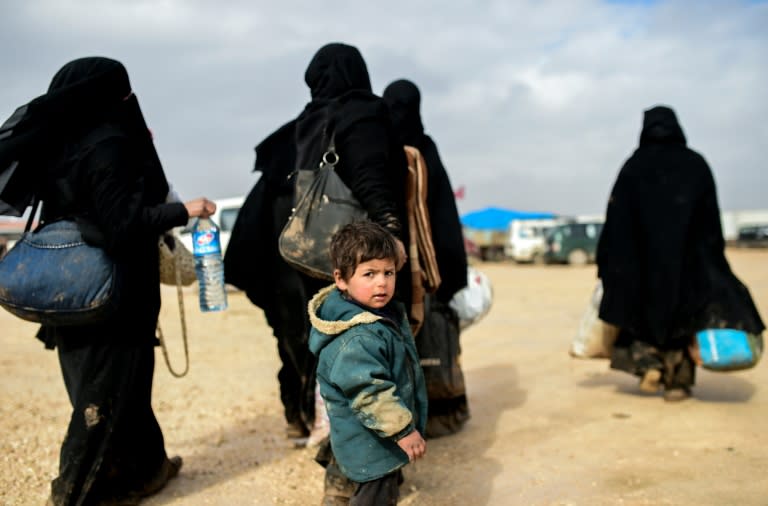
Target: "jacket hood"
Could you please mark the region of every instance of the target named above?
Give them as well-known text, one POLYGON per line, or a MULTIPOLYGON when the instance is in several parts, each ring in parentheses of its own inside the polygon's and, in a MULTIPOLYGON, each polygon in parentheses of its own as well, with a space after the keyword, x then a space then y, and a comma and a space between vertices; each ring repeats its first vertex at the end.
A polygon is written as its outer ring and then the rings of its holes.
POLYGON ((354 304, 348 302, 343 299, 340 292, 334 284, 321 289, 308 303, 308 312, 311 325, 316 331, 311 334, 309 343, 310 351, 316 355, 330 342, 338 335, 358 325, 374 323, 383 317, 373 314, 354 304))

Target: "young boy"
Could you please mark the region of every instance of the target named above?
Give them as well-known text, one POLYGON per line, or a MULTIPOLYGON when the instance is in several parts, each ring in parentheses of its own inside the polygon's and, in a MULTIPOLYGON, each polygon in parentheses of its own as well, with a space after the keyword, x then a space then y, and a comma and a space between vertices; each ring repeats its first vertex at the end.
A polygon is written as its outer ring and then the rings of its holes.
MULTIPOLYGON (((422 436, 427 418, 427 395, 423 374, 404 308, 399 302, 392 300, 395 289, 396 266, 399 256, 396 240, 386 229, 372 222, 357 222, 345 226, 333 236, 330 247, 335 283, 317 293, 309 303, 309 314, 312 327, 309 343, 310 350, 318 357, 317 378, 330 420, 330 444, 336 466, 355 486, 349 505, 397 504, 402 467, 426 453, 426 443, 422 436)), ((329 465, 326 477, 332 472, 329 465)))

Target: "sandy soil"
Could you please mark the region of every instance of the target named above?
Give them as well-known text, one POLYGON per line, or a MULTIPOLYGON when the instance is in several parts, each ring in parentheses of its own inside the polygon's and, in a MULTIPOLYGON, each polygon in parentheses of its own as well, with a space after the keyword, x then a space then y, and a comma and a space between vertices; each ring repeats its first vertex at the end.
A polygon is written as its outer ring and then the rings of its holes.
MULTIPOLYGON (((594 285, 595 267, 578 268, 480 264, 494 284, 495 305, 483 321, 462 334, 463 360, 473 418, 459 435, 430 441, 426 458, 407 468, 402 505, 768 505, 768 367, 763 363, 748 371, 729 373, 700 372, 693 399, 680 404, 667 404, 658 396, 639 393, 633 377, 609 370, 606 360, 572 360, 566 352, 594 285)), ((313 451, 294 448, 285 440, 276 377, 278 361, 274 340, 261 314, 239 293, 230 294, 230 309, 222 314, 200 314, 194 290, 186 293, 190 338, 191 369, 187 377, 177 380, 168 373, 158 348, 154 403, 169 453, 182 455, 185 463, 180 476, 158 495, 146 501, 146 505, 318 505, 322 487, 322 469, 312 461, 313 451)), ((43 505, 57 468, 57 453, 70 413, 55 354, 44 350, 33 336, 36 327, 1 311, 0 316, 0 503, 7 505, 43 505)), ((749 287, 763 316, 768 318, 768 250, 728 250, 733 270, 749 287)), ((179 368, 182 356, 174 289, 165 289, 162 318, 174 364, 179 368)))

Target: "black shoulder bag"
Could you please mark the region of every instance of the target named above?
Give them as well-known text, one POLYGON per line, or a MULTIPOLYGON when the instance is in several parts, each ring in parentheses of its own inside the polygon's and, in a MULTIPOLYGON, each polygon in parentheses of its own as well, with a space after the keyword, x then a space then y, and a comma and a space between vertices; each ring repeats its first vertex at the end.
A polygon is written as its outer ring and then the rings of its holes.
POLYGON ((342 181, 334 169, 339 161, 335 145, 335 130, 328 139, 327 128, 323 135, 324 143, 327 138, 327 148, 322 155, 317 168, 297 170, 293 175, 295 182, 296 205, 281 233, 278 245, 280 254, 288 264, 311 277, 329 280, 333 279, 329 250, 330 240, 334 233, 350 222, 366 220, 367 214, 349 189, 342 181))

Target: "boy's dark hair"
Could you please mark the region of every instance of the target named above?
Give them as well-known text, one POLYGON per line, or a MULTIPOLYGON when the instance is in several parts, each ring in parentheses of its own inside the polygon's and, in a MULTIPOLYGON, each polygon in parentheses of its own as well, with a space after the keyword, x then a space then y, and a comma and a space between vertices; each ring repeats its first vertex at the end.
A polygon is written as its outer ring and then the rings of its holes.
POLYGON ((398 257, 398 249, 395 237, 385 228, 371 221, 360 221, 345 225, 333 235, 330 245, 330 255, 333 268, 339 270, 343 279, 348 280, 353 274, 356 268, 360 263, 376 259, 391 259, 396 262, 398 257))

